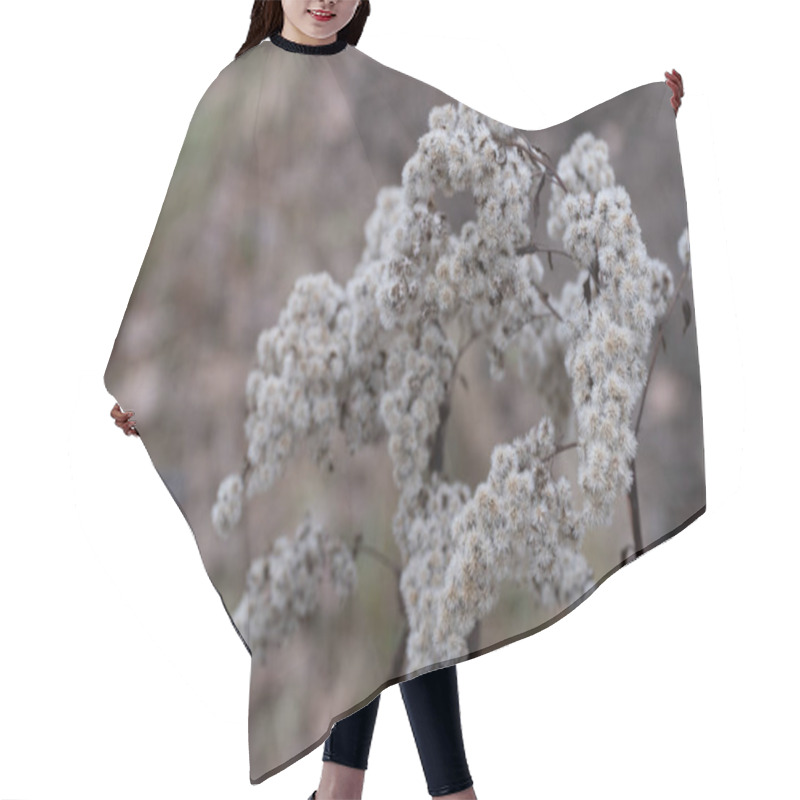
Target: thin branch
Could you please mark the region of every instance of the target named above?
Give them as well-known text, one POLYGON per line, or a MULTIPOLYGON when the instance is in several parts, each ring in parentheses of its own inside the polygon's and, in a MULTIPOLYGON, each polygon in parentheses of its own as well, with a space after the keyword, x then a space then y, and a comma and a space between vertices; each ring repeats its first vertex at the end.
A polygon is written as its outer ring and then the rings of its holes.
POLYGON ((523 137, 519 136, 522 142, 504 138, 505 137, 495 137, 496 141, 501 144, 519 149, 524 155, 528 156, 531 160, 544 168, 544 169, 566 194, 568 190, 547 156, 523 137), (538 153, 542 153, 541 157, 538 153))
POLYGON ((634 546, 634 551, 639 554, 643 548, 643 542, 641 522, 641 516, 638 495, 638 489, 636 477, 636 462, 634 457, 631 464, 632 476, 632 484, 628 492, 628 496, 633 534, 634 546))
POLYGON ((566 251, 556 248, 549 248, 543 247, 535 243, 531 243, 533 244, 518 248, 515 252, 516 255, 523 255, 541 252, 552 253, 564 256, 574 263, 574 259, 566 251))
POLYGON ((558 311, 553 307, 548 298, 548 294, 540 287, 536 281, 531 280, 531 283, 537 291, 540 297, 545 304, 559 320, 559 321, 563 322, 564 321, 562 317, 558 311))
POLYGON ((578 442, 577 441, 566 444, 558 446, 554 451, 553 456, 570 449, 574 448, 578 446, 578 442))
POLYGON ((482 332, 474 331, 464 343, 460 347, 457 356, 453 365, 452 373, 454 376, 459 362, 462 356, 472 342, 480 336, 482 332))
POLYGON ((394 573, 399 579, 402 571, 391 559, 369 544, 365 543, 363 533, 361 531, 356 535, 353 550, 353 558, 355 559, 359 552, 363 552, 374 557, 378 561, 382 563, 394 573))
MULTIPOLYGON (((659 325, 658 335, 656 339, 650 361, 646 380, 642 395, 634 431, 634 435, 638 437, 638 433, 644 409, 646 397, 657 356, 659 352, 665 329, 689 273, 690 261, 687 262, 669 305, 659 325)), ((632 483, 628 493, 628 497, 634 543, 633 548, 633 556, 641 552, 643 548, 643 540, 636 474, 636 458, 631 461, 632 483)))

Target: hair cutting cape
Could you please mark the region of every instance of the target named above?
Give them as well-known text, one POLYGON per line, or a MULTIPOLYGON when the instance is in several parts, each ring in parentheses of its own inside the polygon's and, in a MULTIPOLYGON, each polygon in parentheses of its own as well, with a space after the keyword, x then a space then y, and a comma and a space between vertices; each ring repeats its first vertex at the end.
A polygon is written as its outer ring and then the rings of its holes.
POLYGON ((222 69, 196 107, 105 373, 105 385, 125 410, 134 410, 142 443, 196 539, 205 569, 232 623, 231 641, 245 646, 252 659, 249 717, 250 781, 258 784, 324 743, 334 722, 362 708, 387 686, 486 653, 535 633, 573 609, 618 568, 680 531, 705 511, 703 428, 687 210, 670 88, 661 80, 639 86, 547 130, 517 130, 347 45, 318 52, 278 45, 272 36, 222 69))

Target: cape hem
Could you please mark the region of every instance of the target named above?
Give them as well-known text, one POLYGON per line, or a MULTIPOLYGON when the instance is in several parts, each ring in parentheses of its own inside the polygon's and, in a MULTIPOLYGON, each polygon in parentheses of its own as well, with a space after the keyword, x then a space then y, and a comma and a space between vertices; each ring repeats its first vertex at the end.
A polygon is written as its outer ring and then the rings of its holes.
POLYGON ((368 704, 385 689, 433 670, 447 667, 470 660, 537 633, 558 621, 574 610, 594 593, 597 588, 621 568, 635 560, 645 553, 678 534, 706 512, 706 503, 674 529, 629 556, 611 569, 577 600, 552 617, 536 627, 460 657, 439 662, 430 667, 414 671, 386 682, 377 690, 369 695, 365 700, 332 720, 327 732, 313 744, 279 766, 265 773, 257 779, 250 778, 251 785, 257 785, 287 768, 313 751, 323 744, 330 734, 334 723, 357 712, 368 704))

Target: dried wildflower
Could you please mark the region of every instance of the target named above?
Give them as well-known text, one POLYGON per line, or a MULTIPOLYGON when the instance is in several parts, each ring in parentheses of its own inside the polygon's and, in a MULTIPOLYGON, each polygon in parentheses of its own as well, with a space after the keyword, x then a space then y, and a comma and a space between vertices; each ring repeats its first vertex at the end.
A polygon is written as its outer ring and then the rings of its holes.
MULTIPOLYGON (((465 655, 469 633, 496 603, 501 582, 509 579, 530 590, 541 603, 567 605, 593 586, 594 577, 580 550, 588 526, 608 523, 615 499, 629 487, 637 444, 630 421, 643 388, 652 329, 674 289, 668 265, 648 256, 627 191, 616 183, 606 143, 587 132, 578 137, 557 165, 565 190, 553 183, 546 229, 575 261, 577 275, 546 301, 539 286, 545 271, 538 253, 516 253, 531 242, 528 221, 532 190, 541 176, 540 168, 518 148, 505 146, 517 136, 515 130, 457 103, 431 109, 428 130, 402 171, 402 185, 381 188, 365 227, 365 247, 351 279, 342 288, 326 272, 298 279, 276 325, 258 336, 255 365, 246 379, 247 478, 230 476, 221 483, 212 515, 216 531, 226 536, 240 519, 243 496, 270 488, 301 441, 309 442, 320 465, 328 461, 332 432, 342 429, 351 450, 385 439, 400 497, 391 528, 402 557, 400 589, 409 626, 405 653, 409 670, 465 655), (549 413, 521 437, 494 446, 488 477, 475 488, 443 479, 435 464, 460 348, 445 332, 454 320, 467 339, 483 343, 493 380, 504 378, 506 352, 516 344, 520 374, 542 395, 549 413), (575 508, 571 482, 552 473, 557 431, 575 427, 583 505, 575 508), (472 195, 476 215, 454 233, 433 200, 437 190, 448 196, 464 190, 472 195)), ((353 590, 356 569, 348 548, 305 520, 292 539, 278 538, 271 554, 252 563, 245 594, 234 620, 258 652, 288 635, 316 606, 320 570, 328 570, 341 598, 353 590)), ((677 245, 682 261, 688 259, 688 233, 677 245)))
POLYGON ((234 622, 250 646, 253 657, 264 661, 268 646, 278 646, 297 629, 301 621, 318 609, 320 585, 325 577, 329 577, 333 584, 336 595, 342 602, 356 587, 356 568, 350 550, 339 540, 325 532, 306 515, 292 537, 281 536, 273 544, 271 553, 256 558, 251 564, 247 575, 245 592, 232 617, 234 622))

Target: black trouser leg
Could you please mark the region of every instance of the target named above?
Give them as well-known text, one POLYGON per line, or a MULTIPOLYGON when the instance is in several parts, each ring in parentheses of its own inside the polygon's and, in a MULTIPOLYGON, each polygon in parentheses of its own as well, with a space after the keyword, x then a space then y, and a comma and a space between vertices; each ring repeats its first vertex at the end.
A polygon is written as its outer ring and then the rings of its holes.
POLYGON ((353 714, 333 724, 331 733, 325 742, 322 760, 334 762, 363 770, 367 769, 368 758, 381 695, 379 693, 369 704, 353 714))
POLYGON ((435 797, 463 790, 473 785, 466 758, 461 728, 456 665, 427 672, 415 679, 399 684, 425 775, 429 794, 435 797))
MULTIPOLYGON (((430 795, 435 797, 463 790, 473 785, 466 759, 461 728, 456 666, 435 670, 399 684, 422 765, 430 795)), ((357 712, 335 723, 324 747, 322 761, 330 761, 365 770, 375 725, 380 698, 379 694, 373 701, 357 712)))

